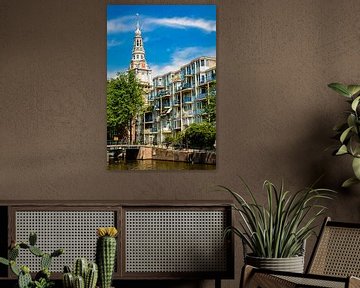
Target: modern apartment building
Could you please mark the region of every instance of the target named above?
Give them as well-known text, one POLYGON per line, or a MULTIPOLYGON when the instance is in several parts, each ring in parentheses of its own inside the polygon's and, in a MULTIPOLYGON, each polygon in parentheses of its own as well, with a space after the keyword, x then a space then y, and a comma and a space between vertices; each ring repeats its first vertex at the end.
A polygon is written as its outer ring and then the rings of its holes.
POLYGON ((203 110, 204 105, 211 90, 215 92, 216 68, 216 58, 205 56, 199 57, 182 66, 176 71, 152 78, 152 71, 146 62, 145 53, 139 22, 137 22, 134 38, 131 63, 130 61, 129 71, 134 71, 144 89, 144 100, 146 107, 146 112, 142 115, 138 116, 132 130, 134 134, 132 138, 137 142, 145 144, 159 144, 163 143, 167 136, 173 136, 186 128, 193 123, 199 123, 205 120, 206 116, 203 110))
POLYGON ((154 77, 152 89, 148 94, 148 107, 143 120, 143 140, 144 144, 163 143, 167 136, 175 134, 183 130, 193 123, 199 123, 206 120, 206 116, 203 109, 211 89, 215 94, 216 66, 216 57, 211 57, 203 56, 194 59, 174 72, 170 72, 163 75, 154 77))

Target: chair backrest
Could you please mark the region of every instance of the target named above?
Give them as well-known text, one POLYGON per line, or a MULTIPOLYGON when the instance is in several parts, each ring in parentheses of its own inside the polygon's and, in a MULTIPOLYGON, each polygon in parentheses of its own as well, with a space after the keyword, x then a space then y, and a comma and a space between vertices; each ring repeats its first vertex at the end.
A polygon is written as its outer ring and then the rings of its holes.
POLYGON ((335 222, 328 218, 326 218, 321 230, 321 232, 312 255, 307 269, 307 273, 322 275, 337 276, 353 276, 360 277, 360 224, 351 223, 335 222))

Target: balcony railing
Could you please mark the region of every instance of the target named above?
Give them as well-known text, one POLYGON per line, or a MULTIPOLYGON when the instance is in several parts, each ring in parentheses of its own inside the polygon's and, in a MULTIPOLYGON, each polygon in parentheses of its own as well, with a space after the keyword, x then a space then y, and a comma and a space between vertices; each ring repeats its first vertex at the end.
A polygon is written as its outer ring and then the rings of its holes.
POLYGON ((182 86, 183 91, 185 89, 192 88, 191 83, 186 83, 182 85, 182 86))
POLYGON ((204 110, 202 109, 196 109, 195 111, 195 115, 200 115, 204 114, 204 110))
POLYGON ((193 97, 184 97, 183 100, 185 103, 188 103, 193 101, 192 98, 193 97))
POLYGON ((201 93, 197 95, 197 99, 205 99, 207 96, 207 92, 203 92, 205 93, 201 93))

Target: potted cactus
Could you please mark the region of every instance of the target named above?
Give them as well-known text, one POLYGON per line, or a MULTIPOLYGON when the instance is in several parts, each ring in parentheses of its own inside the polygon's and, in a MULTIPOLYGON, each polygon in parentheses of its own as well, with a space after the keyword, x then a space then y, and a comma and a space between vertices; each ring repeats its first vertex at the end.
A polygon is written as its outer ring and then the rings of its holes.
POLYGON ((111 288, 112 277, 114 269, 115 262, 116 256, 116 248, 117 244, 116 237, 118 233, 117 229, 114 227, 101 227, 97 229, 97 237, 98 235, 96 250, 96 259, 99 271, 99 288, 111 288))
POLYGON ((36 233, 30 233, 29 239, 29 243, 19 242, 20 243, 12 242, 8 252, 8 259, 0 257, 0 263, 10 266, 11 271, 18 277, 18 288, 48 288, 53 286, 54 284, 50 279, 51 274, 49 269, 53 258, 59 256, 63 254, 63 249, 58 249, 51 253, 47 253, 43 252, 40 248, 36 246, 37 238, 36 233), (19 266, 16 262, 20 249, 25 249, 34 255, 40 258, 40 263, 41 269, 35 276, 34 281, 31 276, 29 267, 25 265, 19 266))
POLYGON ((73 271, 72 273, 70 267, 66 266, 64 267, 63 280, 63 288, 95 288, 97 283, 98 275, 98 268, 96 263, 90 262, 90 263, 84 258, 79 258, 75 262, 73 271))

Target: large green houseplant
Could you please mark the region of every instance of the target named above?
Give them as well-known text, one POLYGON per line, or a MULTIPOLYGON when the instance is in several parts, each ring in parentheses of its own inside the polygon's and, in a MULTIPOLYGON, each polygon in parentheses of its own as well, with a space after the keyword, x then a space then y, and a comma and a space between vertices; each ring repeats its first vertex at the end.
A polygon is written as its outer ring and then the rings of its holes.
POLYGON ((330 199, 334 191, 327 189, 304 188, 295 193, 285 190, 283 183, 279 189, 272 182, 265 180, 264 185, 267 196, 267 201, 266 205, 260 204, 247 184, 242 180, 246 191, 252 201, 247 201, 243 196, 229 188, 221 186, 233 196, 235 200, 233 207, 238 213, 240 217, 239 227, 232 226, 228 228, 226 232, 231 232, 240 237, 245 247, 248 247, 251 253, 244 255, 246 264, 274 270, 283 270, 297 272, 303 272, 304 262, 304 243, 314 232, 316 225, 316 221, 324 212, 326 207, 319 204, 319 200, 330 199), (291 267, 284 267, 288 262, 291 267), (269 262, 269 258, 274 260, 269 262))
POLYGON ((340 156, 341 155, 350 155, 352 158, 352 166, 354 174, 354 177, 352 177, 343 182, 342 186, 345 187, 360 183, 360 110, 359 106, 360 98, 360 85, 346 85, 339 83, 332 83, 327 86, 332 89, 342 96, 346 97, 347 102, 350 104, 350 109, 346 113, 347 117, 345 122, 338 125, 333 129, 337 132, 337 137, 340 143, 336 150, 334 151, 334 155, 340 156))

